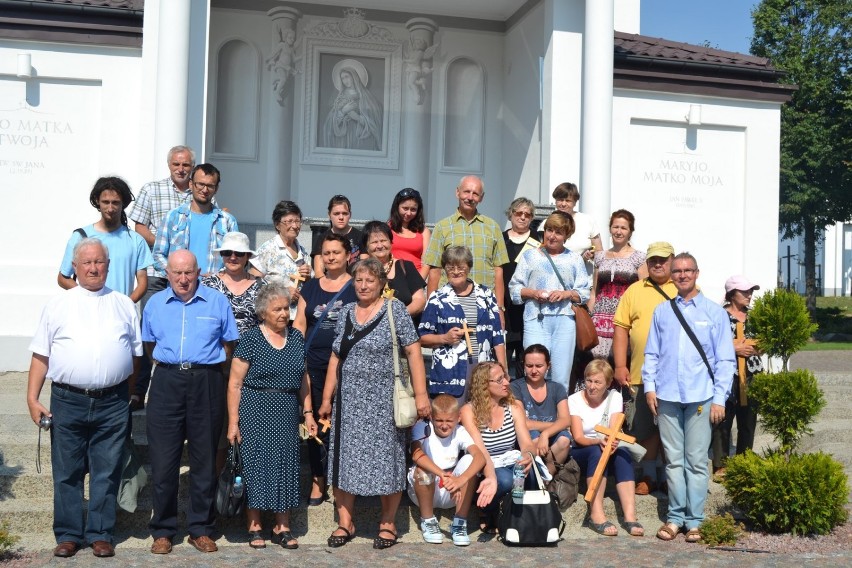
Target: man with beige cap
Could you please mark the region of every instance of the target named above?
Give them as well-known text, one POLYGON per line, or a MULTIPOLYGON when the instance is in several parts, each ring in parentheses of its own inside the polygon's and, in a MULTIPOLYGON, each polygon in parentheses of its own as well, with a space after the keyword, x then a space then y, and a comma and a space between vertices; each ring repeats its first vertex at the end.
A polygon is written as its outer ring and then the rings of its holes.
POLYGON ((640 495, 648 494, 656 488, 656 460, 660 443, 659 432, 647 404, 643 390, 641 370, 644 362, 644 352, 655 308, 663 302, 674 297, 678 292, 671 279, 671 265, 675 250, 668 242, 656 242, 649 245, 646 255, 646 261, 649 277, 632 284, 621 297, 614 318, 614 331, 612 351, 614 362, 614 378, 622 387, 626 417, 625 430, 636 438, 648 450, 642 462, 642 476, 636 486, 636 493, 640 495), (630 363, 628 368, 628 344, 630 353, 630 363))

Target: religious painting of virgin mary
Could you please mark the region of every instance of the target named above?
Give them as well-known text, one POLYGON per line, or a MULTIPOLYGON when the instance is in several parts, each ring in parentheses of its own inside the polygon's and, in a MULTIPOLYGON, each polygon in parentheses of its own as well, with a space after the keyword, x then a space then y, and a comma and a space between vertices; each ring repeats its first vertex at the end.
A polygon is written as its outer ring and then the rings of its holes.
POLYGON ((316 36, 306 32, 302 152, 301 163, 339 167, 353 167, 395 169, 399 168, 399 149, 402 79, 402 48, 400 42, 382 40, 358 41, 316 36))
POLYGON ((323 123, 319 145, 324 147, 380 151, 382 146, 383 104, 368 88, 370 77, 365 67, 360 61, 353 59, 344 59, 337 62, 332 69, 331 79, 337 92, 323 123))

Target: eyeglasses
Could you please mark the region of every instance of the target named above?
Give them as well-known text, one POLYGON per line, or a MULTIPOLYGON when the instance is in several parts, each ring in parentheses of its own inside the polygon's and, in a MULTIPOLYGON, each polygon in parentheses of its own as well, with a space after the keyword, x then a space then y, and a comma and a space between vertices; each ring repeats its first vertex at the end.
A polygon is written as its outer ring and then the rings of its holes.
POLYGON ((403 199, 418 198, 420 197, 420 193, 416 190, 411 188, 405 188, 398 193, 398 196, 403 199))
POLYGON ((280 226, 281 225, 288 226, 301 226, 303 222, 302 222, 301 218, 296 220, 289 220, 283 221, 285 220, 279 221, 280 226))
POLYGON ((513 211, 513 216, 521 218, 531 219, 533 216, 531 213, 523 211, 513 211))
POLYGON ((672 276, 673 275, 681 275, 679 274, 689 275, 693 274, 697 272, 697 269, 693 269, 689 268, 691 269, 676 269, 671 271, 672 276))
POLYGON ((193 181, 192 180, 193 185, 198 188, 201 189, 205 189, 209 191, 214 191, 218 187, 218 183, 216 184, 211 184, 193 181))
POLYGON ((224 250, 220 251, 221 257, 226 258, 231 256, 235 256, 238 258, 243 258, 249 253, 230 250, 224 250))
POLYGON ((489 379, 489 382, 495 384, 500 384, 505 382, 507 383, 511 381, 507 375, 503 375, 501 378, 497 379, 489 379))
POLYGON ((455 265, 451 266, 444 267, 445 272, 448 274, 463 274, 467 273, 470 269, 466 266, 462 266, 455 265))

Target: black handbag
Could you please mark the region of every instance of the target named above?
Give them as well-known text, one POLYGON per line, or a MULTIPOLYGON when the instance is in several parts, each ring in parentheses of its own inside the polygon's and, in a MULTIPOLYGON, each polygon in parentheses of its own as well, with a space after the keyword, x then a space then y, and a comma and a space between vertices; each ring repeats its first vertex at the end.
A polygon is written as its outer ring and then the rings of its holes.
POLYGON ((498 521, 498 530, 500 538, 506 545, 520 545, 533 546, 556 545, 561 538, 565 525, 557 504, 557 497, 546 489, 534 460, 531 469, 535 475, 539 489, 526 490, 522 497, 513 497, 511 492, 504 497, 501 503, 498 521))
POLYGON ((239 442, 235 442, 230 448, 227 462, 222 472, 219 477, 216 495, 216 509, 219 515, 228 518, 240 515, 243 509, 245 501, 245 483, 239 496, 234 496, 234 490, 235 478, 242 475, 242 467, 239 442))

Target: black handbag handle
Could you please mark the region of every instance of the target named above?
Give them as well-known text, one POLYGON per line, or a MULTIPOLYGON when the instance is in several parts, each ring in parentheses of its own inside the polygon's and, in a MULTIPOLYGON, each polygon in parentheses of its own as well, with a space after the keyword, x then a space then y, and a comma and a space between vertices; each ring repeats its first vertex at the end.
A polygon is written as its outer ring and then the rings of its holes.
POLYGON ((228 460, 228 467, 232 472, 234 477, 241 474, 242 470, 242 464, 240 446, 239 440, 235 439, 231 446, 231 451, 228 460))

